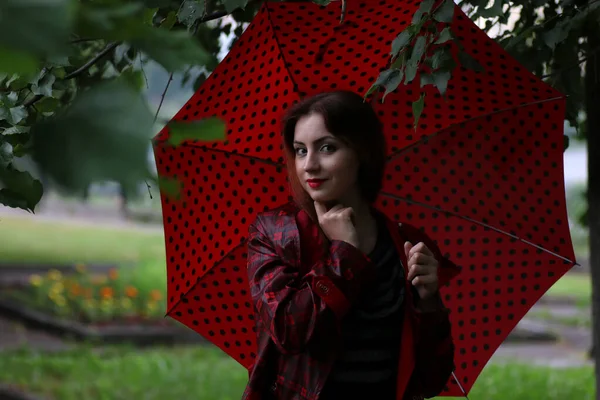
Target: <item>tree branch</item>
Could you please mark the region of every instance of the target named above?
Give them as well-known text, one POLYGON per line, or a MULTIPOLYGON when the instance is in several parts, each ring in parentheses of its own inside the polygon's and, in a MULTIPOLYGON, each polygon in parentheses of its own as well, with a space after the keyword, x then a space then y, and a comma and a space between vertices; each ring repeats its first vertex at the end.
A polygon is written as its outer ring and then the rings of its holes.
POLYGON ((161 96, 161 99, 155 115, 154 121, 156 122, 157 119, 161 108, 165 98, 167 92, 171 82, 172 82, 173 78, 173 73, 171 72, 167 83, 161 96))
MULTIPOLYGON (((117 47, 122 42, 112 42, 87 62, 76 70, 65 76, 63 80, 73 79, 77 77, 89 69, 101 59, 117 47)), ((196 22, 196 26, 202 23, 221 18, 229 14, 224 9, 210 14, 198 19, 196 22)), ((23 106, 27 107, 31 106, 44 97, 43 95, 37 95, 23 103, 23 106)), ((172 73, 169 81, 169 83, 172 79, 172 73)), ((165 92, 168 87, 167 85, 165 92)))
POLYGON ((91 59, 78 69, 67 75, 63 78, 66 80, 74 78, 86 71, 92 66, 96 63, 102 58, 116 48, 121 42, 112 42, 106 46, 103 50, 98 53, 91 59))
POLYGON ((559 75, 565 72, 578 67, 583 63, 589 59, 591 57, 600 52, 600 47, 598 47, 587 54, 576 63, 567 67, 561 68, 551 73, 541 76, 541 79, 545 79, 556 75, 559 75))

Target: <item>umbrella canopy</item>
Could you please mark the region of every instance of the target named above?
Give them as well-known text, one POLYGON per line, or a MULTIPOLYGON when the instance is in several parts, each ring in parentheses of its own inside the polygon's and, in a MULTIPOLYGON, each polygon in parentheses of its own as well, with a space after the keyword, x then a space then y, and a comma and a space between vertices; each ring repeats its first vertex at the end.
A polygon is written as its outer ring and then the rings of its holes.
MULTIPOLYGON (((376 206, 394 220, 409 222, 428 233, 448 257, 463 268, 461 274, 441 290, 451 314, 456 349, 456 376, 467 393, 485 364, 527 311, 575 262, 566 213, 562 156, 565 97, 523 68, 479 28, 457 6, 451 28, 466 51, 485 68, 479 73, 459 67, 454 71, 444 100, 434 88, 426 87, 427 99, 415 133, 411 103, 421 95, 418 81, 401 87, 373 106, 384 123, 389 152, 384 185, 376 206)), ((283 157, 280 121, 283 112, 301 97, 340 88, 364 94, 389 63, 390 43, 411 20, 420 2, 374 1, 349 1, 344 24, 340 28, 341 1, 324 7, 309 3, 265 3, 251 24, 218 67, 175 116, 176 121, 220 117, 227 125, 227 141, 218 142, 187 141, 175 148, 168 144, 169 128, 162 129, 153 143, 159 175, 177 178, 182 184, 182 198, 176 201, 162 194, 168 277, 168 314, 203 335, 246 367, 251 367, 255 354, 254 313, 247 280, 245 234, 256 213, 290 201, 283 157)), ((443 395, 462 395, 460 387, 453 378, 443 395)))

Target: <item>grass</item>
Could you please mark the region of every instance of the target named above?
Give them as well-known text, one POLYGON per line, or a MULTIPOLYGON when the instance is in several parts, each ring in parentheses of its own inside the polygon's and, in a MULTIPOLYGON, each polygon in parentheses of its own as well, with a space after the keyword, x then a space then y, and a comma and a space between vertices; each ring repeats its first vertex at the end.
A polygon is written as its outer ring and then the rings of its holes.
POLYGON ((54 222, 23 218, 3 216, 0 220, 0 262, 35 263, 128 263, 149 260, 165 260, 165 253, 164 234, 161 232, 87 225, 64 224, 54 222))
POLYGON ((591 328, 591 316, 577 315, 568 316, 562 315, 557 315, 545 310, 533 310, 528 313, 527 317, 547 322, 554 323, 570 327, 576 327, 591 328))
MULTIPOLYGON (((179 399, 226 400, 240 399, 247 381, 247 371, 216 348, 194 347, 160 348, 141 350, 119 346, 108 348, 100 354, 87 347, 81 347, 72 351, 43 355, 24 349, 0 354, 0 381, 16 385, 49 399, 106 399, 117 400, 142 399, 147 400, 173 398, 179 399)), ((583 400, 594 398, 594 375, 591 367, 567 369, 553 369, 545 367, 515 364, 488 365, 474 385, 469 398, 476 400, 538 400, 563 400, 568 397, 583 400)))
POLYGON ((582 307, 588 307, 591 303, 591 281, 589 275, 583 274, 567 274, 559 279, 548 291, 546 295, 549 296, 567 298, 571 299, 576 302, 576 304, 582 307))

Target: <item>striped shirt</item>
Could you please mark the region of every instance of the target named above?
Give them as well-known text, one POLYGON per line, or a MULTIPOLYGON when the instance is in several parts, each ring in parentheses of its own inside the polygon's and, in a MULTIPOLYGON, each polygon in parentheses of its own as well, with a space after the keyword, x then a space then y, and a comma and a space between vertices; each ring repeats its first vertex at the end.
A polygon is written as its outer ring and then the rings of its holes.
POLYGON ((319 399, 353 399, 376 398, 380 400, 395 399, 396 383, 402 324, 402 317, 404 294, 404 271, 400 259, 384 221, 378 216, 378 238, 374 249, 368 255, 375 266, 377 273, 377 278, 374 284, 365 290, 342 321, 342 351, 333 367, 319 399))

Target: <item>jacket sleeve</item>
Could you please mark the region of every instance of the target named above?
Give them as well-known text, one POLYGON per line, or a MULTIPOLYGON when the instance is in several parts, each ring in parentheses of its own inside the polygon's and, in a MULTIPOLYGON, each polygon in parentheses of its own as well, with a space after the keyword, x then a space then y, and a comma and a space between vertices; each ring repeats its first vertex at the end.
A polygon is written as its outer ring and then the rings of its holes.
POLYGON ((334 324, 339 327, 337 321, 346 314, 350 306, 359 294, 361 287, 373 273, 368 257, 358 249, 347 242, 332 240, 327 258, 305 269, 308 273, 301 275, 299 269, 279 257, 259 218, 249 226, 247 268, 251 294, 257 315, 268 328, 268 332, 275 344, 282 353, 295 354, 303 351, 319 327, 334 324))
POLYGON ((416 311, 418 321, 415 348, 415 355, 416 361, 413 376, 414 392, 418 393, 428 399, 439 395, 446 385, 455 367, 454 360, 454 344, 451 333, 451 326, 449 318, 449 310, 441 305, 438 310, 426 312, 416 311))
MULTIPOLYGON (((439 395, 446 385, 455 367, 454 361, 455 349, 451 331, 451 325, 449 317, 449 310, 445 307, 439 293, 437 298, 438 304, 437 308, 431 311, 423 312, 415 307, 418 303, 418 292, 413 287, 413 297, 416 303, 411 305, 416 316, 415 355, 416 360, 414 373, 412 378, 414 386, 414 392, 419 394, 426 398, 431 398, 439 395)), ((440 287, 446 284, 452 279, 457 276, 460 270, 452 261, 442 255, 441 249, 427 235, 411 225, 402 224, 403 236, 414 244, 422 242, 433 252, 439 264, 438 275, 440 287)))

